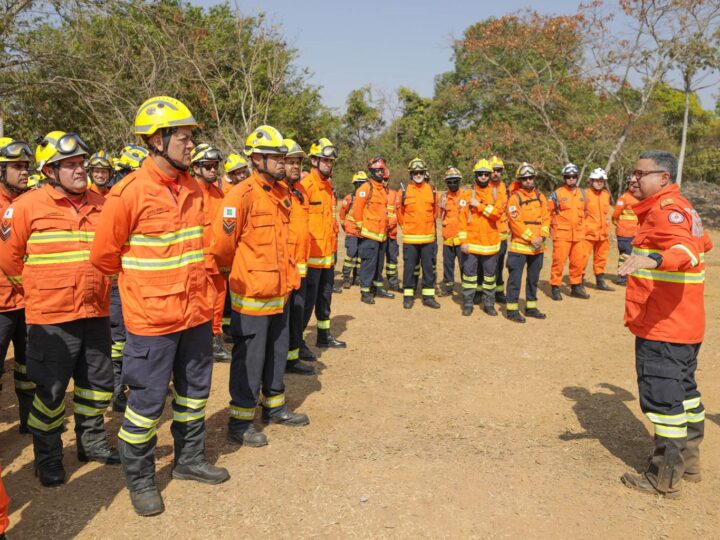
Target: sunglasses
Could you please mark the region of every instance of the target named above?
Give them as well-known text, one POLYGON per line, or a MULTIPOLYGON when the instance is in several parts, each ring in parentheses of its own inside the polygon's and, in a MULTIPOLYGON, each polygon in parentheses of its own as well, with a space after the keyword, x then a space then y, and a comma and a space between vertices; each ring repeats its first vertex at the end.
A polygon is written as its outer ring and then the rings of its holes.
POLYGON ((565 178, 563 179, 578 179, 578 175, 567 175, 563 177, 565 178))
POLYGON ((215 169, 216 171, 219 167, 219 162, 203 162, 202 164, 201 162, 201 167, 206 170, 210 170, 215 169))
POLYGON ((491 173, 489 172, 476 172, 475 175, 476 178, 483 177, 488 177, 488 179, 491 175, 491 173))

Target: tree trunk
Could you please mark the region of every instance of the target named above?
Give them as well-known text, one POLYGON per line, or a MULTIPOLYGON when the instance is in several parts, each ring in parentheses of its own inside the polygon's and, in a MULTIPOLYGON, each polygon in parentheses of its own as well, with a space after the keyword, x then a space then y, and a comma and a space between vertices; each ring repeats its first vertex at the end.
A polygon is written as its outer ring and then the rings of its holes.
POLYGON ((678 185, 682 185, 682 178, 684 161, 686 149, 687 134, 689 123, 689 112, 690 104, 691 86, 690 84, 691 78, 687 72, 685 75, 685 105, 683 122, 680 149, 678 161, 678 168, 676 182, 678 185))
POLYGON ((616 142, 614 147, 610 155, 606 164, 605 169, 606 173, 609 174, 611 170, 612 166, 616 160, 627 138, 630 127, 633 122, 634 122, 634 118, 630 117, 625 124, 623 131, 621 135, 616 142))

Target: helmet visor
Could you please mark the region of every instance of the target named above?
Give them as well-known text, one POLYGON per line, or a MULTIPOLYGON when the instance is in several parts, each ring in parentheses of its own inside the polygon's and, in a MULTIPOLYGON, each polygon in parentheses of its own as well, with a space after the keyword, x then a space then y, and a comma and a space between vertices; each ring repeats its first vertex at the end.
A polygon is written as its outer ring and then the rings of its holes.
POLYGON ((61 154, 66 155, 75 153, 79 148, 87 152, 88 148, 87 144, 83 141, 77 133, 71 133, 73 132, 64 134, 58 141, 56 147, 57 151, 61 154))
POLYGON ((320 151, 320 155, 323 157, 328 158, 337 159, 338 155, 337 147, 333 146, 324 146, 320 151))
POLYGON ((222 156, 218 150, 213 148, 213 149, 208 150, 202 157, 200 161, 218 161, 218 162, 222 160, 222 156))
POLYGON ((16 159, 22 157, 23 153, 27 157, 29 161, 32 154, 28 144, 23 141, 14 141, 0 149, 0 155, 8 159, 16 159))

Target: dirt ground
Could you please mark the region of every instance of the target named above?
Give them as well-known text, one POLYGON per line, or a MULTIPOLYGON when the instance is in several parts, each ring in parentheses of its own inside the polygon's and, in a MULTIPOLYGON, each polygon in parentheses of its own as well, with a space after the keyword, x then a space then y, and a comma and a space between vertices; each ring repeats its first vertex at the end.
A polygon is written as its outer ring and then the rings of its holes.
MULTIPOLYGON (((159 433, 157 476, 167 511, 156 518, 140 518, 133 513, 119 468, 78 463, 71 417, 64 438, 68 484, 58 488, 43 488, 33 476, 31 438, 17 434, 17 410, 9 372, 5 376, 5 390, 0 396, 0 456, 6 488, 12 497, 10 539, 51 538, 312 538, 500 538, 504 537, 561 538, 639 538, 720 537, 720 394, 720 339, 718 311, 720 292, 720 247, 707 255, 706 305, 708 313, 707 336, 701 353, 698 379, 707 410, 706 439, 703 445, 703 483, 684 485, 682 499, 671 501, 630 491, 619 480, 624 471, 642 469, 652 447, 651 426, 638 409, 632 338, 622 324, 624 289, 601 293, 590 288, 590 301, 567 298, 559 304, 549 300, 547 257, 539 302, 549 319, 520 325, 476 311, 471 318, 461 317, 458 299, 441 298, 442 310, 430 310, 417 303, 412 311, 403 311, 401 296, 369 306, 360 303, 357 287, 333 297, 332 331, 348 343, 348 349, 322 353, 316 377, 287 376, 286 381, 290 407, 309 414, 312 423, 302 430, 276 426, 264 428, 271 444, 263 448, 240 448, 226 441, 228 364, 216 364, 208 412, 208 459, 229 469, 232 479, 219 487, 171 480, 172 450, 169 403, 159 433)), ((121 417, 108 412, 106 425, 114 442, 121 417)), ((615 267, 616 251, 612 251, 608 268, 615 267)), ((720 233, 712 234, 718 246, 720 233)))

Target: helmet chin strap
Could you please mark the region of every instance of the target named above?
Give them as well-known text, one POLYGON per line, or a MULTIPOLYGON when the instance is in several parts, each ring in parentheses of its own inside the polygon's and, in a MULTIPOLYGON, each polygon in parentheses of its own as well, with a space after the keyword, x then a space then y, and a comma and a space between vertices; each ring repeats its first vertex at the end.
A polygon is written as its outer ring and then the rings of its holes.
POLYGON ((15 186, 10 185, 7 179, 7 169, 5 164, 0 167, 0 184, 1 182, 12 195, 18 196, 23 193, 29 190, 29 188, 22 189, 15 186))

